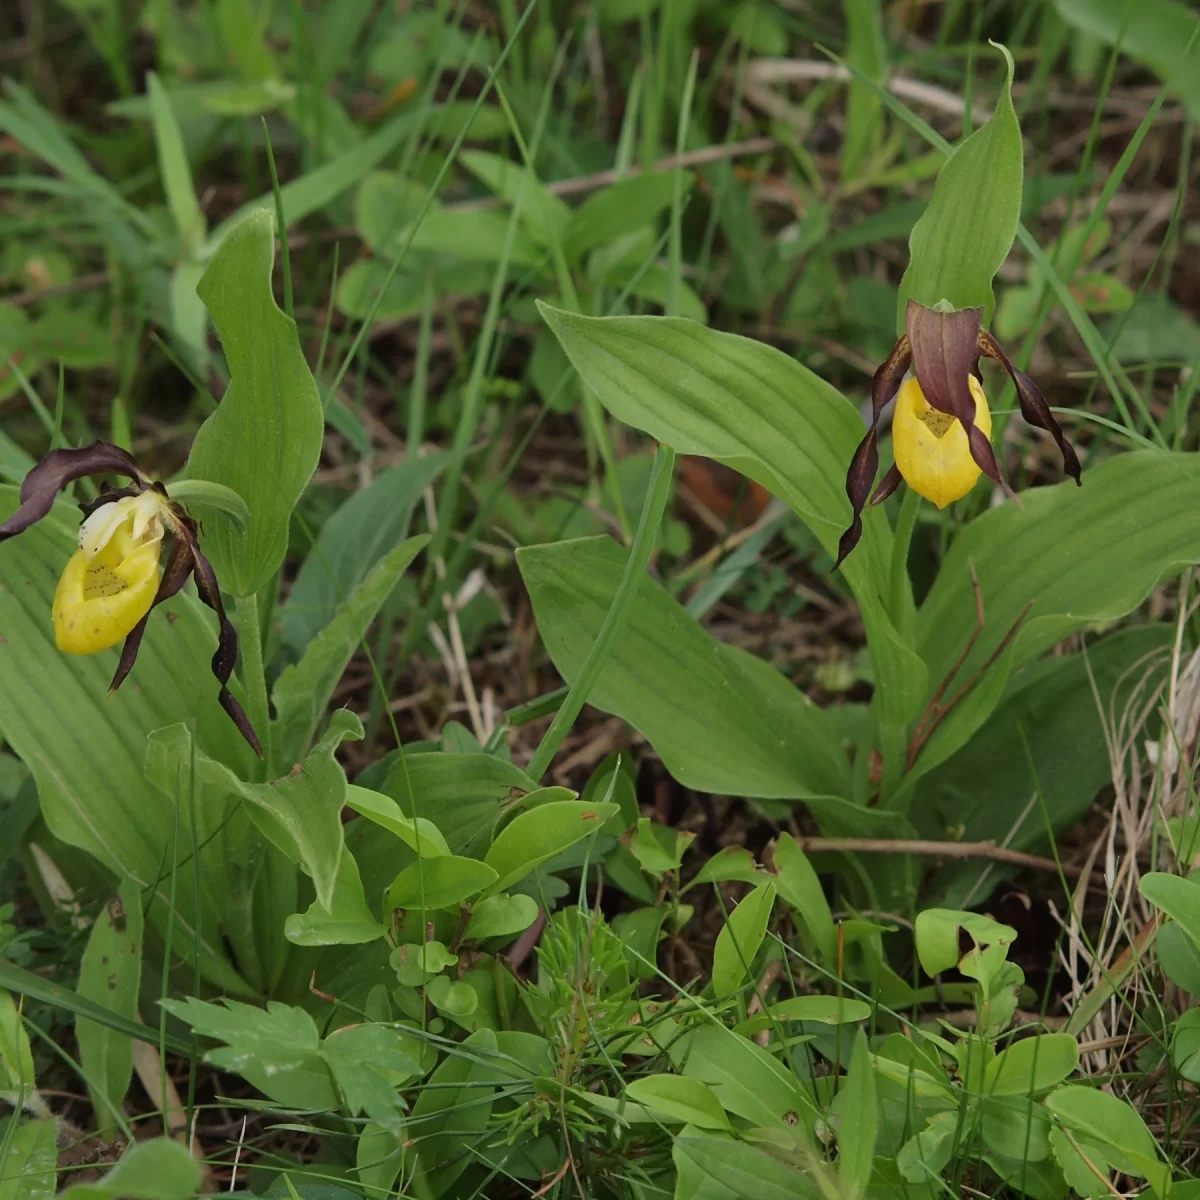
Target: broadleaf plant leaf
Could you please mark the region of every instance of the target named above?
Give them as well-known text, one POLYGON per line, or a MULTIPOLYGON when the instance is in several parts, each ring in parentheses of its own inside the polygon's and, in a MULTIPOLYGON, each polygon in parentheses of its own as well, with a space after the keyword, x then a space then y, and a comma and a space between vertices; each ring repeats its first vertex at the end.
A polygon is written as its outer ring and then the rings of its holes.
POLYGON ((327 906, 316 898, 305 913, 289 915, 283 930, 288 941, 301 946, 356 945, 374 941, 384 936, 385 930, 368 905, 356 860, 347 848, 343 850, 338 862, 331 901, 327 906))
POLYGON ((189 1200, 201 1185, 202 1165, 193 1158, 184 1145, 167 1138, 156 1138, 132 1144, 116 1164, 97 1183, 73 1185, 60 1194, 77 1200, 121 1200, 135 1196, 140 1200, 189 1200))
POLYGON ((1146 64, 1182 97, 1193 120, 1200 119, 1200 38, 1197 34, 1200 22, 1194 7, 1174 0, 1139 0, 1135 5, 1126 0, 1053 0, 1057 11, 1066 22, 1082 33, 1096 38, 1110 45, 1119 44, 1122 52, 1146 64))
POLYGON ((1007 62, 1007 77, 992 117, 956 149, 940 170, 927 208, 910 235, 910 260, 899 289, 897 331, 903 333, 907 301, 912 300, 929 308, 946 299, 956 308, 984 307, 984 324, 989 323, 994 307, 992 279, 1012 247, 1020 218, 1023 177, 1023 151, 1020 128, 1011 99, 1013 60, 1006 48, 998 47, 1007 62))
POLYGON ((396 802, 406 817, 432 821, 444 836, 449 852, 482 859, 490 844, 492 827, 516 795, 533 791, 538 786, 519 767, 488 754, 410 753, 396 759, 381 790, 396 802))
POLYGON ((510 887, 537 867, 576 843, 599 832, 604 823, 620 811, 618 804, 560 800, 547 803, 519 814, 501 831, 487 851, 484 862, 497 876, 487 888, 488 895, 500 892, 510 887))
POLYGON ((279 770, 285 770, 302 759, 349 660, 364 638, 369 626, 411 562, 430 539, 422 534, 396 546, 376 563, 337 609, 329 622, 309 644, 300 661, 286 668, 275 683, 272 696, 276 711, 276 735, 273 741, 273 752, 279 770))
POLYGON ((249 805, 250 817, 264 837, 290 860, 303 868, 312 877, 318 900, 327 911, 331 907, 344 843, 340 814, 345 802, 346 778, 334 755, 343 740, 362 738, 362 723, 348 710, 338 710, 331 721, 327 733, 296 770, 289 771, 284 777, 267 783, 246 783, 222 764, 190 749, 187 729, 177 725, 153 733, 147 753, 147 773, 158 779, 172 779, 179 764, 192 762, 197 779, 242 799, 249 805))
MULTIPOLYGON (((582 378, 612 415, 684 454, 702 455, 726 463, 790 504, 831 556, 852 516, 845 489, 846 469, 863 434, 863 422, 854 407, 836 390, 781 351, 753 340, 711 330, 684 319, 647 317, 588 318, 539 303, 538 308, 582 378)), ((888 612, 892 533, 880 508, 864 514, 864 533, 856 551, 841 568, 858 601, 871 646, 883 723, 899 729, 917 714, 925 689, 925 671, 915 652, 905 644, 888 612)))
POLYGON ((492 1030, 484 1028, 471 1034, 434 1071, 414 1102, 410 1120, 423 1133, 415 1148, 416 1168, 414 1186, 433 1196, 441 1196, 472 1162, 470 1147, 480 1139, 490 1120, 496 1084, 507 1082, 497 1056, 497 1036, 492 1030))
MULTIPOLYGON (((79 513, 61 500, 46 518, 0 549, 0 734, 35 775, 44 819, 57 838, 90 854, 118 879, 131 878, 143 892, 149 923, 161 932, 172 922, 174 951, 187 960, 196 953, 194 872, 186 839, 178 839, 175 809, 143 775, 146 738, 154 730, 177 722, 193 729, 197 748, 245 776, 252 770, 252 753, 217 702, 209 663, 217 644, 217 628, 210 612, 186 591, 164 604, 147 624, 134 679, 110 697, 107 691, 120 653, 117 648, 87 657, 66 656, 55 647, 50 609, 58 577, 77 544, 79 513), (174 912, 169 906, 172 873, 176 891, 174 912)), ((209 881, 224 876, 224 865, 213 851, 201 855, 199 961, 206 980, 236 996, 252 990, 225 954, 218 931, 225 925, 220 885, 209 881)), ((15 488, 0 488, 0 518, 17 509, 15 488)))
MULTIPOLYGON (((648 738, 673 776, 686 786, 714 793, 785 799, 849 795, 849 766, 818 710, 773 667, 745 651, 715 641, 657 585, 645 579, 621 635, 589 697, 589 703, 626 719, 648 738)), ((624 568, 625 552, 608 538, 600 537, 522 548, 517 561, 534 606, 539 632, 558 670, 569 682, 576 677, 616 592, 624 568)))
POLYGON ((453 455, 447 453, 433 453, 381 472, 368 486, 354 493, 325 522, 315 544, 302 563, 283 611, 283 640, 299 653, 322 630, 375 564, 407 537, 412 513, 426 489, 448 465, 453 455))
POLYGON ((712 982, 715 995, 720 999, 729 995, 739 988, 752 968, 755 956, 765 936, 768 922, 774 907, 776 888, 774 882, 768 882, 746 895, 730 913, 717 938, 713 956, 712 982))
MULTIPOLYGON (((1090 468, 1086 487, 1078 488, 1071 482, 1024 492, 1021 507, 1007 503, 980 516, 957 538, 918 614, 917 643, 928 669, 930 686, 935 688, 962 656, 977 622, 971 569, 981 588, 985 619, 983 631, 957 669, 955 687, 974 678, 1030 604, 1008 654, 990 668, 994 673, 1017 670, 1069 635, 1092 624, 1110 622, 1133 612, 1158 582, 1174 570, 1200 561, 1200 456, 1147 450, 1119 454, 1090 468)), ((934 735, 957 751, 992 710, 978 705, 964 722, 952 715, 934 735)), ((910 787, 925 769, 949 756, 943 752, 918 761, 905 781, 910 787)), ((1003 689, 992 689, 994 709, 1003 689)))
POLYGON ((212 316, 230 365, 231 381, 217 410, 207 418, 195 437, 187 469, 190 477, 222 484, 241 495, 249 510, 250 523, 244 535, 226 515, 215 511, 205 523, 201 540, 223 586, 240 597, 255 594, 272 578, 284 559, 292 510, 315 470, 322 445, 324 422, 319 394, 300 345, 295 323, 275 303, 271 284, 275 237, 273 213, 259 210, 228 232, 196 289, 212 316))

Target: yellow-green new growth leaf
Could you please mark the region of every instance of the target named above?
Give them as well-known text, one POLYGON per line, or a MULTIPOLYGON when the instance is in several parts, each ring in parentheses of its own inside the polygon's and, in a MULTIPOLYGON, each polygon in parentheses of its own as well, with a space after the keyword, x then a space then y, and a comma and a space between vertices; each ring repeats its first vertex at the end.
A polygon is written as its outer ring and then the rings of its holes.
POLYGON ((1013 245, 1020 217, 1023 175, 1023 152, 1020 127, 1010 98, 1014 63, 1006 47, 996 46, 1006 59, 1007 77, 992 117, 956 149, 939 172, 929 204, 910 235, 910 261, 900 285, 897 322, 899 332, 904 333, 906 303, 911 299, 930 308, 943 298, 958 308, 983 306, 985 326, 990 320, 995 305, 991 281, 1013 245))
POLYGON ((776 895, 775 882, 768 882, 747 895, 730 914, 717 939, 714 954, 712 981, 715 995, 719 998, 734 992, 742 983, 764 938, 776 895))
POLYGON ((582 839, 598 831, 606 821, 621 811, 616 803, 587 803, 576 801, 554 801, 518 815, 499 834, 487 852, 483 862, 497 873, 498 878, 489 887, 488 894, 495 894, 506 889, 540 865, 582 839))
POLYGON ((625 1097, 663 1114, 668 1120, 688 1124, 701 1129, 730 1130, 729 1119, 712 1089, 702 1081, 672 1074, 655 1074, 640 1077, 630 1082, 626 1088, 625 1097))
POLYGON ((391 832, 422 857, 428 858, 451 854, 444 836, 432 822, 424 818, 411 818, 405 815, 393 799, 381 793, 353 784, 347 784, 345 804, 362 816, 391 832))
POLYGON ((1024 1095, 1045 1090, 1062 1082, 1077 1068, 1079 1060, 1079 1047, 1075 1037, 1065 1033, 1050 1033, 1018 1040, 1002 1051, 986 1067, 983 1091, 988 1095, 1024 1095))
POLYGON ((414 909, 433 910, 457 906, 496 881, 497 872, 486 864, 470 858, 446 855, 416 861, 398 874, 389 887, 385 903, 388 909, 414 909))
POLYGON ((249 511, 249 528, 243 535, 223 513, 213 512, 205 522, 200 538, 223 586, 238 596, 252 595, 269 581, 284 559, 292 510, 316 468, 323 438, 324 421, 319 394, 300 345, 295 323, 275 305, 271 283, 274 254, 274 216, 269 210, 254 211, 229 232, 195 289, 211 314, 222 343, 232 378, 219 407, 199 429, 188 463, 188 476, 223 484, 242 496, 249 511))

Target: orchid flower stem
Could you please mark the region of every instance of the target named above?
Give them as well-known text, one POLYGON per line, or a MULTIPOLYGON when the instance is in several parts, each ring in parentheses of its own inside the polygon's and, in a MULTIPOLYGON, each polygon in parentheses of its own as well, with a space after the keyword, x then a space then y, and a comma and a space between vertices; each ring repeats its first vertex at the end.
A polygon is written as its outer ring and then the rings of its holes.
POLYGON ((660 444, 655 455, 646 498, 621 581, 594 643, 526 770, 535 781, 540 781, 586 702, 612 650, 635 601, 649 562, 669 499, 675 461, 675 450, 660 444))
MULTIPOLYGON (((893 540, 890 568, 889 611, 894 626, 902 642, 915 649, 916 612, 908 569, 911 544, 921 499, 920 493, 909 486, 904 492, 893 540)), ((899 786, 904 774, 909 732, 903 727, 881 728, 880 750, 883 760, 883 775, 880 792, 881 802, 886 803, 899 786)))
POLYGON ((273 768, 268 698, 263 655, 258 595, 235 597, 235 621, 238 633, 240 672, 247 697, 248 715, 261 741, 263 749, 263 767, 269 779, 273 768))

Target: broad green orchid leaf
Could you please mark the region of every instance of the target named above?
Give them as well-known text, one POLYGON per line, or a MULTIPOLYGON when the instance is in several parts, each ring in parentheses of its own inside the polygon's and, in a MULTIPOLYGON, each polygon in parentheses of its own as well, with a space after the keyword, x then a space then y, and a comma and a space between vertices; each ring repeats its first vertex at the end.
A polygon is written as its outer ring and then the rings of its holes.
MULTIPOLYGON (((190 861, 190 845, 178 843, 178 830, 189 828, 143 774, 146 740, 151 731, 178 722, 194 729, 197 747, 238 774, 250 774, 253 754, 218 703, 209 664, 217 644, 217 622, 195 597, 185 592, 166 602, 147 625, 134 678, 112 696, 107 692, 121 653, 117 648, 87 657, 68 656, 56 649, 50 614, 57 580, 77 545, 79 513, 60 500, 45 519, 0 547, 0 734, 35 775, 44 819, 57 838, 88 853, 119 879, 130 879, 143 890, 149 923, 161 932, 172 922, 174 951, 187 960, 197 954, 206 980, 232 994, 247 994, 251 987, 232 965, 221 944, 222 912, 201 868, 200 929, 193 927, 198 904, 192 867, 173 867, 190 861), (177 907, 169 910, 172 885, 177 907)), ((0 487, 0 518, 17 510, 16 490, 0 487)), ((219 879, 223 865, 206 857, 219 879)))
POLYGON ((240 495, 250 511, 249 529, 242 535, 231 518, 217 511, 206 521, 200 540, 223 585, 239 597, 257 593, 273 576, 283 561, 292 511, 317 466, 323 438, 324 420, 319 395, 299 342, 295 323, 276 306, 271 281, 274 252, 274 216, 268 211, 255 212, 227 234, 196 290, 209 310, 222 341, 232 379, 218 408, 202 425, 194 441, 187 469, 189 477, 222 484, 240 495))
POLYGON ((330 698, 352 655, 361 643, 370 625, 408 566, 429 540, 428 535, 420 535, 401 543, 380 559, 357 585, 326 626, 312 640, 300 661, 286 668, 275 684, 273 696, 277 716, 274 756, 281 771, 302 758, 326 710, 330 698))
MULTIPOLYGON (((753 340, 710 330, 687 320, 655 317, 588 318, 539 304, 539 310, 584 381, 613 415, 684 454, 699 454, 719 460, 755 480, 790 505, 832 556, 852 514, 845 487, 846 469, 863 434, 862 420, 852 405, 833 388, 781 351, 753 340)), ((877 508, 864 515, 862 541, 841 569, 859 604, 868 631, 884 724, 898 729, 917 714, 926 685, 924 666, 900 635, 889 613, 888 587, 892 539, 886 516, 877 508)))
POLYGON ((425 491, 452 460, 452 455, 444 452, 425 455, 379 473, 368 486, 352 494, 327 520, 300 568, 283 611, 283 639, 299 654, 325 628, 374 566, 406 539, 414 510, 425 491))
POLYGON ((994 308, 992 279, 1012 248, 1020 218, 1023 175, 1023 151, 1021 133, 1011 98, 1013 59, 1006 48, 998 46, 1007 63, 1007 78, 991 118, 956 149, 939 172, 928 207, 914 227, 910 238, 910 261, 901 282, 898 303, 897 331, 903 334, 908 300, 930 307, 945 299, 956 308, 984 307, 983 324, 988 325, 994 308))
MULTIPOLYGON (((246 783, 223 765, 196 752, 193 760, 196 777, 210 786, 241 798, 250 806, 250 817, 263 836, 290 860, 303 868, 312 878, 320 905, 328 911, 332 908, 339 864, 345 848, 340 816, 347 788, 344 772, 333 756, 343 740, 362 738, 362 723, 348 710, 339 710, 331 720, 328 732, 299 767, 282 778, 266 783, 246 783)), ((185 761, 187 729, 174 726, 152 734, 148 751, 148 769, 159 778, 170 775, 157 764, 185 761)))
MULTIPOLYGON (((698 790, 771 799, 805 799, 824 815, 823 798, 850 796, 849 763, 821 712, 774 667, 740 648, 719 644, 655 583, 644 580, 627 623, 588 701, 629 721, 648 738, 675 779, 698 790)), ((517 561, 534 606, 539 632, 561 675, 574 680, 611 604, 623 572, 625 551, 604 537, 523 548, 517 561)), ((837 806, 863 813, 844 799, 837 806)))
POLYGON ((1054 0, 1054 5, 1062 19, 1081 33, 1098 39, 1109 45, 1119 45, 1121 52, 1147 65, 1183 99, 1193 121, 1200 118, 1200 21, 1195 6, 1175 0, 1139 0, 1135 5, 1128 0, 1054 0))
POLYGON ((961 747, 1001 700, 1003 678, 1074 632, 1097 623, 1111 622, 1135 610, 1157 583, 1173 571, 1200 561, 1200 455, 1146 450, 1120 454, 1089 468, 1083 488, 1069 482, 1022 493, 1020 507, 1009 502, 975 519, 953 544, 918 615, 917 645, 926 663, 932 690, 955 668, 954 689, 976 678, 976 690, 987 689, 988 703, 961 706, 941 724, 905 785, 961 747), (984 629, 967 650, 977 622, 973 576, 978 580, 984 611, 984 629), (978 677, 1011 633, 1011 648, 989 667, 992 679, 978 677))
POLYGON ((385 930, 372 912, 366 900, 358 866, 350 851, 345 849, 338 863, 331 904, 327 906, 315 899, 305 913, 290 915, 284 924, 285 935, 290 942, 303 946, 358 945, 384 937, 385 930))

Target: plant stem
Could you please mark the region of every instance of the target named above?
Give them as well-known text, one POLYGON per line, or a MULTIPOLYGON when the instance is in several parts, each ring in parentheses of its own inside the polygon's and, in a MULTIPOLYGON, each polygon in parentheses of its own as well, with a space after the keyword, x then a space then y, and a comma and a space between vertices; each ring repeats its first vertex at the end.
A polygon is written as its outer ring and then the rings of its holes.
POLYGON ((621 628, 629 614, 644 576, 669 497, 675 459, 675 450, 660 444, 655 455, 647 495, 620 584, 598 634, 579 673, 526 769, 531 778, 540 781, 585 703, 614 645, 621 628))
POLYGON ((246 690, 248 714, 262 743, 264 779, 270 777, 273 768, 268 698, 263 656, 258 596, 240 596, 235 599, 235 613, 238 632, 242 680, 246 690))
MULTIPOLYGON (((890 568, 888 608, 891 620, 902 642, 912 648, 915 641, 916 610, 908 570, 910 548, 921 497, 913 488, 905 489, 894 535, 890 568)), ((880 749, 883 760, 883 775, 880 792, 882 802, 886 804, 899 786, 905 769, 908 740, 907 727, 880 727, 880 749)))

